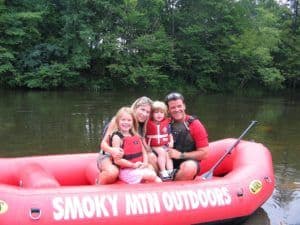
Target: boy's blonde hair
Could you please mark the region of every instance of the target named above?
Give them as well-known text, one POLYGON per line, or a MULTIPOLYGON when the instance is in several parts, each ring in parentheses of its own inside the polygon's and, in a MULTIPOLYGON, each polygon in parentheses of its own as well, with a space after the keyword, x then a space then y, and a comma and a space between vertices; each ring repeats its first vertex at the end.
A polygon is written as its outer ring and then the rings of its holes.
POLYGON ((138 123, 135 117, 133 110, 129 107, 123 107, 119 109, 114 118, 115 120, 114 127, 113 131, 118 131, 119 129, 119 123, 120 119, 123 114, 129 114, 132 118, 133 124, 131 129, 130 130, 133 135, 137 135, 138 123))
POLYGON ((159 110, 163 112, 165 115, 166 117, 167 115, 167 107, 165 103, 161 101, 154 101, 152 104, 152 116, 154 112, 159 110))

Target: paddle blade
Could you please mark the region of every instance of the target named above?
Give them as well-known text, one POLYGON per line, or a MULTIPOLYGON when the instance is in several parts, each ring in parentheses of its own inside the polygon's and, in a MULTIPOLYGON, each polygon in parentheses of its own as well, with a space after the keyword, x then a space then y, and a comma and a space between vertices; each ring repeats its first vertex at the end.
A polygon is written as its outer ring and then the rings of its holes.
POLYGON ((202 180, 212 179, 211 178, 213 177, 213 170, 210 170, 206 172, 200 176, 202 180))

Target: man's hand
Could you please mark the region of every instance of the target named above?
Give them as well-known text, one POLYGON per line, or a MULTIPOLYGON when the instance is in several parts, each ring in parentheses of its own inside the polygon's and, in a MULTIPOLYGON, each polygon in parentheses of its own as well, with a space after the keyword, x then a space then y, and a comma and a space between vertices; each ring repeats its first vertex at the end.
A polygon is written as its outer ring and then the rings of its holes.
POLYGON ((168 153, 170 158, 176 159, 180 159, 181 152, 173 148, 169 148, 168 153))

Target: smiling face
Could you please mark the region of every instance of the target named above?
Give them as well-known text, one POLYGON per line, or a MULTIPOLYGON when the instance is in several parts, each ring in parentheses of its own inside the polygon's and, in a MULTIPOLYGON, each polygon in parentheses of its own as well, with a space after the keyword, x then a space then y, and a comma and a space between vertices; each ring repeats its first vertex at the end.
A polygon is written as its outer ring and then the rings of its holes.
POLYGON ((149 118, 151 110, 151 105, 149 104, 146 104, 138 106, 135 110, 135 115, 138 122, 143 123, 149 118))
POLYGON ((128 132, 132 129, 133 125, 133 120, 132 115, 128 114, 130 113, 123 112, 118 119, 118 122, 117 120, 119 130, 123 133, 130 133, 128 132))
POLYGON ((154 121, 160 122, 164 120, 163 119, 165 118, 165 112, 164 114, 163 110, 160 110, 158 109, 154 111, 152 116, 154 121))
POLYGON ((185 110, 186 108, 184 103, 182 99, 175 99, 177 100, 172 100, 167 103, 168 105, 168 109, 171 117, 176 121, 180 122, 184 121, 186 114, 185 115, 185 110))
POLYGON ((115 117, 114 127, 113 130, 116 131, 118 130, 119 131, 125 135, 130 134, 128 133, 135 134, 136 134, 137 130, 137 122, 136 120, 132 109, 128 107, 124 107, 120 108, 115 117))

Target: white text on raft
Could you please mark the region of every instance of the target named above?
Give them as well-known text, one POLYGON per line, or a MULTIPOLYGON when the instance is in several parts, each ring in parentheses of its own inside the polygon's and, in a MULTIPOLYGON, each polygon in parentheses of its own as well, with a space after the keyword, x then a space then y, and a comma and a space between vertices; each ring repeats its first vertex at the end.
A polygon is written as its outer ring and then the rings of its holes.
POLYGON ((203 190, 200 189, 196 190, 184 190, 164 192, 152 192, 130 193, 126 193, 123 195, 114 194, 96 195, 83 195, 55 197, 52 201, 53 210, 53 216, 54 220, 72 220, 98 217, 115 217, 120 215, 124 215, 128 216, 133 215, 138 215, 159 213, 163 211, 167 211, 169 212, 196 209, 202 207, 202 208, 213 207, 220 207, 230 205, 232 200, 229 191, 226 187, 221 187, 217 188, 211 188, 203 190))

